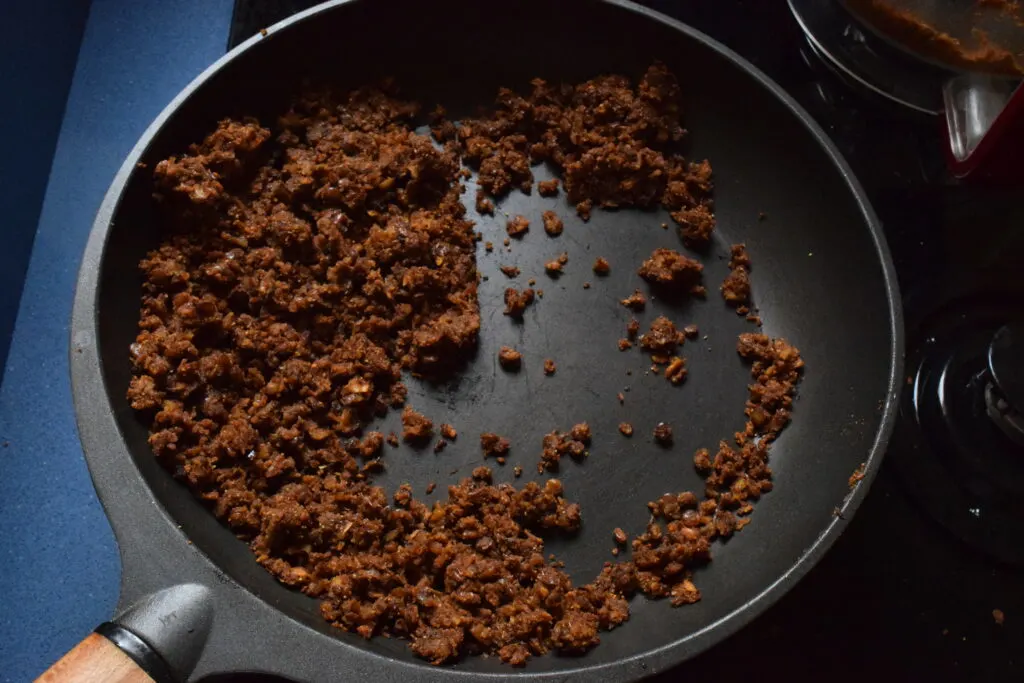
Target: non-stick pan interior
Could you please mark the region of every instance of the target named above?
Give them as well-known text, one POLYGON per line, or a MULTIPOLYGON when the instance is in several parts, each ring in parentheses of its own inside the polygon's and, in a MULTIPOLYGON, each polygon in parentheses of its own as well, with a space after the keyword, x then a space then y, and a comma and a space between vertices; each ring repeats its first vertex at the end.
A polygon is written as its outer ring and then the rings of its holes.
MULTIPOLYGON (((400 640, 363 640, 324 625, 315 602, 280 585, 255 564, 247 548, 154 462, 141 424, 123 397, 130 377, 128 348, 136 332, 140 287, 136 262, 157 240, 149 179, 154 162, 197 141, 223 116, 255 115, 268 125, 305 78, 326 78, 344 88, 393 76, 410 98, 445 104, 454 115, 492 100, 498 86, 523 86, 534 76, 569 82, 612 71, 637 77, 654 58, 664 61, 681 78, 693 159, 710 158, 715 171, 718 230, 713 248, 703 255, 708 300, 681 304, 655 299, 639 317, 644 326, 659 314, 700 327, 701 337, 685 346, 690 378, 679 388, 648 372, 649 362, 638 350, 618 351, 630 313, 616 302, 643 285, 635 272, 654 247, 683 248, 671 220, 660 212, 596 211, 588 224, 579 220, 564 199, 513 194, 477 226, 497 248, 488 255, 480 245, 482 332, 479 353, 463 372, 444 387, 410 383, 410 404, 436 421, 453 423, 461 437, 440 454, 405 447, 384 453, 388 471, 379 481, 390 488, 409 481, 419 496, 430 481, 440 485, 430 499, 444 495, 444 486, 482 464, 477 435, 488 430, 510 437, 514 446, 508 466, 495 469, 498 481, 512 481, 512 465, 522 465, 524 482, 535 475, 542 434, 586 420, 596 433, 590 457, 583 463, 565 462, 560 473, 568 497, 582 503, 585 528, 573 539, 550 538, 549 545, 580 583, 590 580, 611 556, 613 527, 638 534, 650 518, 645 503, 668 491, 703 490, 691 460, 696 447, 713 448, 742 426, 748 370, 735 353, 736 334, 756 329, 725 306, 717 292, 731 242, 746 242, 753 264, 754 296, 768 334, 784 337, 801 349, 807 365, 793 420, 771 453, 776 488, 758 504, 750 525, 726 544, 715 544, 712 563, 695 577, 704 597, 698 604, 678 609, 637 598, 630 621, 582 658, 548 656, 532 661, 523 674, 601 664, 678 643, 746 606, 797 565, 829 527, 848 490, 847 479, 868 458, 880 428, 895 359, 893 310, 877 238, 842 169, 798 115, 755 75, 690 35, 625 7, 591 2, 526 0, 500 6, 466 0, 366 0, 342 4, 259 40, 190 95, 152 140, 142 167, 131 176, 113 221, 101 267, 97 314, 102 370, 111 407, 137 466, 157 499, 195 544, 233 579, 291 618, 337 636, 338 647, 355 647, 416 662, 400 640), (508 284, 497 265, 517 264, 545 293, 520 324, 502 315, 501 294, 508 284), (523 213, 535 224, 526 238, 505 250, 503 214, 523 213), (524 369, 513 376, 497 368, 495 353, 504 344, 524 352, 524 369), (561 214, 567 226, 561 238, 551 239, 540 230, 540 212, 550 208, 561 214), (650 431, 660 420, 673 423, 676 439, 670 450, 654 446, 650 431), (542 264, 564 250, 570 257, 565 276, 555 281, 544 275, 542 264), (597 278, 589 268, 597 255, 611 261, 611 275, 597 278), (546 357, 559 365, 552 378, 541 372, 546 357), (628 440, 616 428, 624 420, 637 430, 628 440)), ((513 673, 493 660, 475 658, 458 665, 461 670, 513 673)))

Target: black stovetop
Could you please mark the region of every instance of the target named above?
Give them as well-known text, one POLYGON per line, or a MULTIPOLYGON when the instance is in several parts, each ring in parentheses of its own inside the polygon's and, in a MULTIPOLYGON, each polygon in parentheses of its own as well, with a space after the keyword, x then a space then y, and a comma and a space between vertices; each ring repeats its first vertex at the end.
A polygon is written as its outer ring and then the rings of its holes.
MULTIPOLYGON (((956 481, 916 480, 912 458, 921 456, 921 431, 903 414, 898 433, 868 497, 840 539, 814 570, 775 606, 726 641, 656 680, 798 680, 861 681, 866 675, 888 680, 969 681, 1009 681, 1024 677, 1024 653, 1013 651, 1024 643, 1024 571, 975 548, 948 531, 949 519, 958 519, 965 504, 958 496, 944 497, 945 486, 956 487, 956 481), (996 624, 994 609, 1005 614, 1004 624, 996 624)), ((1024 253, 1022 212, 1011 194, 968 187, 949 180, 944 169, 940 120, 870 100, 847 88, 818 63, 782 0, 648 0, 645 4, 694 26, 737 51, 773 78, 807 109, 839 146, 867 191, 883 224, 897 269, 907 319, 908 373, 914 373, 913 358, 953 324, 969 324, 981 301, 1001 314, 1020 306, 1018 254, 1024 253)), ((309 0, 236 0, 231 46, 292 13, 316 4, 309 0)))

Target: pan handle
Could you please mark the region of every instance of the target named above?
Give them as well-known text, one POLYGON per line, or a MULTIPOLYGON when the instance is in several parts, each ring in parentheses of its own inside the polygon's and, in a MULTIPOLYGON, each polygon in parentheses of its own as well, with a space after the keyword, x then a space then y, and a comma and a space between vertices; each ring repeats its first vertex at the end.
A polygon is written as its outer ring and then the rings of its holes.
POLYGON ((120 613, 113 622, 104 623, 37 679, 37 683, 173 683, 189 679, 203 651, 213 622, 213 603, 211 590, 204 586, 190 583, 176 585, 145 596, 120 613))
MULTIPOLYGON (((35 683, 160 683, 159 672, 156 678, 147 673, 147 668, 139 663, 139 657, 126 651, 126 647, 117 641, 126 639, 124 634, 115 633, 116 629, 125 630, 107 622, 83 640, 39 677, 35 683)), ((152 652, 143 642, 132 635, 128 639, 128 648, 132 645, 130 638, 134 638, 148 652, 152 652)))

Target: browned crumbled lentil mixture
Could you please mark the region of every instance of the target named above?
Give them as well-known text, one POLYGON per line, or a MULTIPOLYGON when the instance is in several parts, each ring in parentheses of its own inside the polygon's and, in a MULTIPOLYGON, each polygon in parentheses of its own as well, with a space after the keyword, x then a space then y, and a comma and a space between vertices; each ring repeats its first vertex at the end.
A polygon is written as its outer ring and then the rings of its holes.
POLYGON ((537 469, 540 474, 546 470, 557 471, 562 457, 568 455, 576 460, 581 460, 588 455, 587 447, 591 440, 591 431, 589 426, 586 422, 575 425, 568 433, 554 431, 544 436, 542 444, 542 456, 537 469))
MULTIPOLYGON (((710 557, 710 541, 742 529, 757 497, 771 488, 767 447, 787 423, 802 363, 796 348, 761 335, 742 335, 737 349, 753 366, 744 431, 713 456, 700 450, 694 464, 708 475, 704 501, 685 491, 648 503, 654 520, 631 542, 632 560, 607 565, 591 583, 575 586, 558 563, 545 562, 541 532, 575 533, 582 518, 557 479, 521 487, 493 484, 490 468, 478 467, 432 508, 414 499, 407 483, 390 496, 366 477, 382 470, 381 445, 399 446, 397 434, 359 433, 371 418, 405 402, 402 370, 443 378, 475 347, 480 326, 474 232, 460 201, 458 154, 479 170, 478 212, 494 214, 492 196, 533 187, 529 161, 549 161, 562 171, 569 200, 585 220, 596 206, 665 205, 693 247, 706 243, 712 230, 710 165, 687 162, 672 150, 681 135, 676 79, 657 64, 634 90, 623 77, 607 76, 567 89, 536 82, 528 99, 503 90, 493 115, 455 125, 435 110, 430 128, 445 150, 410 129, 418 106, 371 87, 338 96, 326 90, 301 96, 271 129, 253 119, 225 120, 203 141, 155 166, 154 185, 166 237, 140 264, 145 283, 128 400, 150 424, 150 444, 160 462, 190 486, 233 531, 249 543, 259 563, 282 582, 320 600, 323 617, 345 631, 406 637, 417 655, 437 665, 471 653, 490 653, 515 666, 549 650, 579 653, 599 643, 599 634, 629 619, 628 599, 637 591, 681 605, 701 599, 689 572, 710 557)), ((585 458, 591 430, 584 424, 545 436, 541 469, 555 469, 562 455, 585 458)), ((407 405, 402 415, 404 438, 420 443, 433 437, 433 423, 407 405)), ((505 313, 520 317, 535 293, 508 289, 505 313)), ((676 283, 694 269, 655 263, 676 283)), ((438 450, 457 435, 450 425, 441 425, 438 450)), ((642 310, 647 299, 639 291, 621 303, 642 310)))
MULTIPOLYGON (((618 428, 620 432, 625 436, 632 436, 633 432, 633 427, 630 423, 626 422, 620 423, 618 428)), ((620 403, 625 399, 620 398, 620 403)), ((623 396, 620 392, 619 397, 623 396)))
POLYGON ((750 260, 744 244, 733 244, 731 248, 731 257, 729 263, 730 272, 720 287, 723 297, 728 304, 736 308, 739 314, 746 315, 749 310, 748 306, 750 302, 751 287, 750 278, 750 260))
POLYGON ((652 322, 648 331, 639 337, 640 348, 659 356, 666 356, 675 352, 678 346, 684 343, 685 335, 674 326, 670 319, 660 316, 652 322))
POLYGON ((684 335, 689 339, 696 339, 699 334, 699 330, 698 326, 694 324, 684 326, 683 331, 684 335))
POLYGON ((607 275, 610 271, 610 264, 606 259, 602 257, 598 257, 595 261, 592 268, 595 273, 599 275, 607 275))
POLYGON ((527 306, 534 302, 535 293, 533 289, 529 288, 520 291, 513 288, 506 288, 504 296, 504 300, 506 307, 503 314, 516 318, 521 318, 527 306))
POLYGON ((635 318, 631 318, 627 325, 627 337, 631 340, 636 338, 640 328, 640 322, 635 318))
POLYGON ((672 427, 668 423, 660 422, 655 426, 653 433, 655 441, 661 445, 666 446, 672 444, 673 438, 672 427))
POLYGON ((506 265, 502 265, 498 268, 503 274, 510 278, 516 278, 520 273, 520 269, 515 266, 506 265))
POLYGON ((532 185, 531 162, 548 161, 561 171, 568 200, 586 221, 595 205, 607 208, 664 206, 679 225, 684 240, 697 247, 707 243, 715 226, 712 210, 710 163, 690 163, 677 151, 686 132, 681 124, 681 94, 675 76, 660 62, 650 67, 635 88, 625 76, 602 76, 574 86, 552 85, 540 79, 532 80, 532 90, 524 96, 502 88, 490 113, 479 118, 464 120, 458 130, 458 143, 465 161, 479 170, 479 186, 491 195, 500 196, 517 186, 527 193, 532 185))
POLYGON ((703 267, 699 262, 671 249, 659 248, 654 250, 649 258, 645 260, 638 271, 639 275, 652 284, 675 292, 701 295, 705 294, 705 288, 700 284, 703 267))
POLYGON ((625 351, 633 347, 633 343, 629 339, 623 338, 618 339, 618 347, 620 351, 625 351))
POLYGON ((645 295, 639 290, 635 290, 633 294, 621 300, 620 303, 624 306, 633 310, 642 310, 645 308, 647 299, 645 295))
POLYGON ((433 434, 433 424, 431 420, 416 411, 410 406, 405 406, 401 416, 403 427, 403 438, 408 442, 421 442, 430 438, 433 434))
POLYGON ((510 450, 510 441, 506 438, 500 436, 496 434, 487 432, 489 433, 482 433, 480 439, 482 449, 484 453, 484 457, 500 457, 507 456, 510 450))
POLYGON ((551 179, 549 180, 538 182, 538 193, 544 197, 552 197, 557 195, 559 190, 559 179, 551 179))
POLYGON ((499 363, 501 367, 507 370, 516 370, 520 368, 522 359, 522 354, 511 347, 504 346, 499 350, 498 357, 499 363))
POLYGON ((452 425, 445 423, 440 425, 439 430, 442 436, 446 439, 450 440, 455 440, 457 437, 457 431, 452 425))
POLYGON ((686 378, 688 373, 685 359, 674 355, 669 361, 665 369, 665 377, 674 384, 681 384, 686 378))
POLYGON ((554 211, 547 210, 542 215, 542 220, 545 232, 550 236, 555 237, 562 234, 564 227, 563 222, 554 211))
POLYGON ((529 229, 529 222, 523 215, 517 215, 507 222, 506 229, 507 234, 511 237, 522 237, 529 229))
POLYGON ((555 373, 557 369, 555 362, 551 359, 547 359, 544 361, 543 368, 544 374, 549 376, 555 373))
POLYGON ((561 274, 565 265, 568 261, 568 257, 567 253, 563 253, 556 258, 545 263, 545 269, 548 274, 553 277, 561 274))

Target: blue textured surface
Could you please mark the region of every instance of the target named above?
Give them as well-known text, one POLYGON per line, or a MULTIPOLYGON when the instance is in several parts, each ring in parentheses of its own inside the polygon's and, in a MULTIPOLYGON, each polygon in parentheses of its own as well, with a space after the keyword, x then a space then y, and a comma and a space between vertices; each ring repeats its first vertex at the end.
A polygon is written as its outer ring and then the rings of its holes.
POLYGON ((68 372, 68 326, 77 268, 94 213, 122 160, 151 120, 182 87, 225 51, 232 0, 169 0, 162 2, 129 2, 122 0, 94 0, 89 14, 51 170, 0 393, 0 539, 0 585, 5 593, 0 628, 0 677, 4 681, 26 681, 34 677, 112 613, 117 597, 120 567, 111 532, 93 490, 75 430, 68 372))
POLYGON ((0 130, 17 133, 7 135, 0 149, 0 209, 3 247, 0 251, 0 347, 0 382, 18 309, 18 305, 66 101, 89 8, 89 0, 35 0, 31 2, 0 2, 0 91, 5 94, 5 105, 0 112, 0 130))

